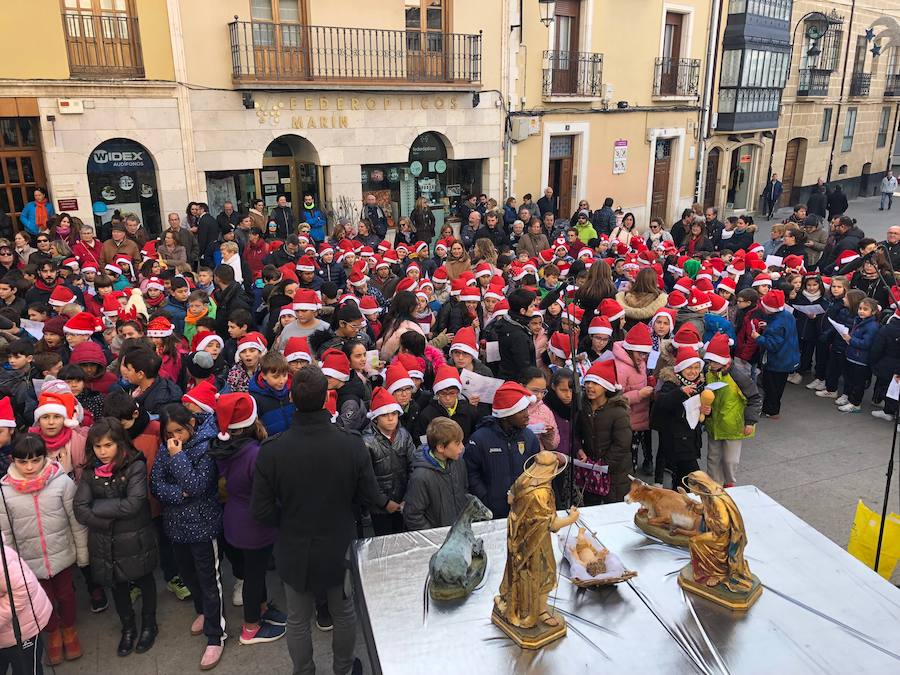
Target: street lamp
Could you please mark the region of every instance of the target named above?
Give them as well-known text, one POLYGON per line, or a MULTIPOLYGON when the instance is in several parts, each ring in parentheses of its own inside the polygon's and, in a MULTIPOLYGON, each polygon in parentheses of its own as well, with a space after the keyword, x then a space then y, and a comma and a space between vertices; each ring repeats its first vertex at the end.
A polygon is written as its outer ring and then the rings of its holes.
POLYGON ((554 19, 556 0, 538 0, 540 9, 541 21, 547 28, 552 23, 554 19))

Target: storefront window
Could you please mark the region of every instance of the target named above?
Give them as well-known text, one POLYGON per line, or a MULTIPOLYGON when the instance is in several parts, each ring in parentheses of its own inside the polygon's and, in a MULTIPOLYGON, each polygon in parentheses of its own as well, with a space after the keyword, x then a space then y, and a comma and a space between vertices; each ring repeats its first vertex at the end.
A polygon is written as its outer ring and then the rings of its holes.
POLYGON ((161 220, 157 181, 153 160, 146 148, 130 139, 119 138, 106 141, 95 148, 88 160, 87 171, 92 202, 101 202, 108 208, 100 219, 107 223, 117 209, 123 216, 132 213, 138 216, 146 229, 153 233, 161 233, 161 220))
POLYGON ((231 201, 236 211, 246 213, 252 205, 257 193, 255 176, 253 170, 236 171, 206 172, 207 199, 210 211, 214 216, 221 212, 226 201, 231 201))
POLYGON ((745 210, 750 208, 749 201, 750 194, 749 190, 755 152, 755 147, 751 145, 744 145, 732 151, 727 198, 727 207, 732 210, 745 210))

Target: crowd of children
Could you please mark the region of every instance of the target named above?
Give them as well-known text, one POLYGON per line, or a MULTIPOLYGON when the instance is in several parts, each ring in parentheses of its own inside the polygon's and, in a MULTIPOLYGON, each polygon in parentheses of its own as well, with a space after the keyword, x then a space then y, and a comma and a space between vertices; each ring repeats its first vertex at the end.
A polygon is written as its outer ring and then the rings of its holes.
MULTIPOLYGON (((290 384, 300 369, 319 367, 329 383, 326 404, 335 425, 361 435, 383 502, 358 505, 360 534, 369 523, 376 535, 450 525, 473 493, 499 518, 508 514, 507 491, 531 455, 554 449, 576 460, 573 495, 566 473, 556 481, 559 504, 620 501, 636 471, 675 488, 698 464, 706 436, 709 474, 727 486, 736 485, 743 440, 754 437, 760 418, 779 419, 784 388, 812 375, 807 387, 846 413, 858 413, 874 375, 875 417, 894 419, 898 400, 887 393, 900 365, 900 298, 885 252, 864 237, 841 249, 847 227, 837 218, 818 269, 795 245, 804 238, 795 225, 779 228, 770 255, 748 235, 748 218, 701 224, 686 213, 679 238, 658 236, 659 220, 646 240, 633 231, 633 216, 612 238, 579 219, 580 228, 554 228, 552 219, 533 220, 527 246, 542 236, 547 247, 526 251, 522 226, 472 231, 470 251, 446 229, 435 241, 379 242, 369 221, 358 236, 343 222, 337 237, 314 242, 304 230, 267 243, 255 226, 239 238, 226 222, 221 243, 223 263, 213 268, 166 264, 151 242, 102 266, 92 257, 41 258, 0 273, 0 347, 5 363, 0 375, 0 523, 4 538, 37 577, 53 609, 43 626, 47 661, 54 664, 80 657, 74 579, 82 576, 94 612, 106 609, 108 589, 121 623, 120 657, 150 650, 158 637, 155 573, 160 566, 165 588, 195 607, 190 632, 207 640, 200 668, 213 669, 223 655, 226 615, 220 567, 227 559, 236 580, 231 603, 242 608, 241 644, 266 643, 285 636, 287 617, 271 602, 266 581, 279 531, 254 520, 250 506, 257 457, 265 440, 287 431, 296 419, 290 384), (254 263, 237 276, 233 248, 254 263)), ((326 605, 316 609, 319 628, 330 628, 326 605)), ((114 223, 111 243, 122 247, 122 225, 114 223)))

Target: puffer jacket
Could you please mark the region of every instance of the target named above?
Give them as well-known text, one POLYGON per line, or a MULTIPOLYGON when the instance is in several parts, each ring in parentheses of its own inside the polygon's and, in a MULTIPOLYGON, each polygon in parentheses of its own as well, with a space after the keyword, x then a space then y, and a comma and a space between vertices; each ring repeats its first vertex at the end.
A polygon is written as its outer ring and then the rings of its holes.
POLYGON ((886 324, 879 329, 869 354, 871 367, 878 379, 886 381, 896 374, 900 374, 900 319, 895 314, 888 319, 886 324))
POLYGON ((468 442, 464 457, 468 473, 468 481, 470 492, 479 498, 492 512, 494 518, 505 518, 509 512, 507 493, 515 480, 523 473, 525 461, 540 451, 540 445, 536 436, 528 429, 516 430, 509 434, 504 431, 498 418, 491 416, 481 420, 468 442))
POLYGON ((256 403, 259 419, 270 436, 283 432, 290 426, 296 408, 290 398, 290 387, 286 385, 283 390, 277 391, 264 381, 262 373, 258 372, 250 382, 248 391, 256 403))
MULTIPOLYGON (((370 456, 378 485, 385 498, 401 503, 406 492, 407 484, 416 449, 411 436, 402 426, 398 426, 392 441, 379 431, 374 420, 363 434, 363 439, 370 456)), ((385 513, 386 511, 372 505, 371 510, 376 513, 385 513)))
POLYGON ((161 445, 151 472, 151 490, 163 506, 164 531, 174 543, 195 543, 212 540, 221 532, 222 513, 217 491, 217 472, 214 460, 208 453, 209 442, 218 434, 214 415, 196 415, 197 426, 192 437, 175 456, 170 456, 165 441, 161 445))
MULTIPOLYGON (((660 452, 663 457, 674 462, 699 458, 702 444, 702 425, 698 424, 693 430, 688 423, 683 403, 689 398, 682 389, 682 384, 672 369, 666 369, 660 372, 661 385, 656 395, 652 412, 651 427, 658 432, 660 439, 660 452)), ((703 383, 702 373, 697 383, 703 383)))
POLYGON ((623 346, 623 342, 615 342, 612 347, 615 363, 618 384, 622 385, 622 394, 628 403, 630 420, 632 431, 644 431, 649 429, 650 398, 640 398, 639 390, 648 386, 647 380, 646 363, 645 361, 640 369, 636 368, 630 356, 623 346))
POLYGON ((528 330, 522 321, 503 314, 496 322, 496 331, 498 338, 500 357, 497 378, 505 380, 515 380, 526 367, 536 366, 536 351, 533 336, 528 330))
POLYGON ((658 310, 666 306, 668 295, 662 291, 656 298, 649 295, 637 294, 630 292, 621 291, 616 294, 615 299, 623 308, 625 315, 625 329, 628 330, 636 324, 649 321, 658 310))
POLYGON ((774 372, 785 372, 790 373, 798 367, 800 358, 799 345, 795 320, 790 312, 785 310, 766 314, 764 320, 767 324, 761 335, 755 340, 764 352, 761 358, 764 369, 774 372))
POLYGON ((414 438, 424 445, 428 425, 437 417, 448 417, 459 424, 463 432, 463 441, 467 443, 478 421, 482 416, 479 411, 464 398, 460 398, 452 417, 436 398, 432 398, 419 412, 414 433, 414 438))
POLYGON ((607 403, 595 411, 586 400, 578 418, 578 430, 585 453, 594 460, 600 460, 609 467, 610 487, 606 502, 621 502, 630 489, 630 481, 628 477, 632 470, 631 448, 632 436, 627 400, 620 394, 616 394, 608 398, 607 403))
POLYGON ((6 542, 13 544, 10 524, 14 522, 15 547, 20 557, 24 560, 39 579, 49 579, 77 562, 79 567, 87 566, 89 559, 87 530, 75 517, 73 502, 76 490, 75 484, 57 462, 50 462, 45 486, 37 492, 19 492, 12 484, 11 479, 23 479, 13 464, 0 481, 0 488, 4 492, 5 500, 0 500, 0 523, 6 542))
MULTIPOLYGON (((12 611, 10 600, 13 600, 20 627, 22 639, 34 638, 48 623, 53 611, 53 606, 34 574, 28 566, 22 565, 16 551, 9 546, 5 546, 5 551, 11 588, 7 587, 6 576, 0 574, 0 617, 11 617, 12 611)), ((4 620, 0 625, 0 649, 14 647, 18 644, 11 620, 4 620)))
POLYGON ((865 319, 857 319, 850 331, 850 340, 848 344, 846 357, 848 361, 859 364, 869 365, 869 354, 874 342, 879 329, 879 324, 877 316, 872 316, 865 319))
POLYGON ((139 395, 135 400, 137 404, 151 414, 156 415, 160 414, 162 408, 171 403, 175 403, 180 401, 183 394, 182 390, 176 383, 169 379, 162 377, 157 377, 153 384, 146 390, 139 395))
POLYGON ((93 580, 106 586, 137 579, 155 571, 159 557, 155 527, 152 522, 148 494, 146 458, 139 452, 129 452, 121 468, 110 477, 100 477, 94 472, 99 465, 97 461, 85 469, 76 489, 74 508, 76 519, 88 528, 88 543, 93 580))
POLYGON ((430 453, 428 447, 425 446, 416 453, 412 465, 412 472, 404 502, 403 517, 408 530, 418 530, 451 526, 468 503, 468 486, 466 465, 463 460, 446 460, 443 467, 430 453))

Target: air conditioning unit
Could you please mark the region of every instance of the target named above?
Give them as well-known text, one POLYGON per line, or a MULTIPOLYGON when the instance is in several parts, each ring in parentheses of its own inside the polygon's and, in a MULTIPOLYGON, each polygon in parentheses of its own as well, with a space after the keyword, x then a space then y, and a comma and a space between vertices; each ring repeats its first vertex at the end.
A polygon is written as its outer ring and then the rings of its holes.
POLYGON ((511 123, 510 138, 513 143, 517 143, 526 140, 530 133, 530 118, 521 116, 516 116, 511 119, 511 123))

